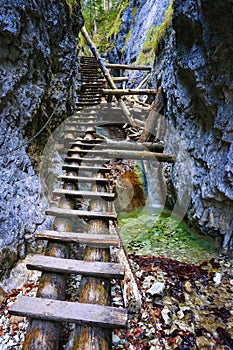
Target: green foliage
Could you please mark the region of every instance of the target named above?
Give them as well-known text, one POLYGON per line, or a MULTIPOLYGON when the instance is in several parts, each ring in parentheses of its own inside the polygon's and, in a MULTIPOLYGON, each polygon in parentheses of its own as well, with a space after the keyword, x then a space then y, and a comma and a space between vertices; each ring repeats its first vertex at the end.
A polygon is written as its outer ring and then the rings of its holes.
POLYGON ((128 0, 121 0, 116 7, 112 12, 110 18, 110 20, 107 27, 108 28, 108 32, 107 37, 109 38, 116 37, 120 30, 120 26, 122 22, 121 18, 123 13, 129 5, 129 4, 128 0))
POLYGON ((122 49, 121 50, 122 53, 124 53, 126 46, 126 45, 128 42, 131 36, 133 29, 130 29, 130 30, 127 35, 125 41, 125 43, 122 49))
POLYGON ((163 23, 159 26, 151 26, 148 32, 147 37, 142 47, 142 49, 138 57, 138 63, 142 64, 149 63, 153 64, 154 56, 157 54, 159 46, 162 40, 165 36, 167 32, 167 29, 171 26, 174 9, 173 10, 174 0, 170 0, 170 4, 166 11, 163 23))
POLYGON ((128 0, 81 0, 82 12, 84 19, 86 27, 93 41, 98 48, 99 52, 106 51, 112 48, 112 38, 117 36, 120 30, 120 26, 122 22, 122 15, 125 10, 129 5, 128 0))

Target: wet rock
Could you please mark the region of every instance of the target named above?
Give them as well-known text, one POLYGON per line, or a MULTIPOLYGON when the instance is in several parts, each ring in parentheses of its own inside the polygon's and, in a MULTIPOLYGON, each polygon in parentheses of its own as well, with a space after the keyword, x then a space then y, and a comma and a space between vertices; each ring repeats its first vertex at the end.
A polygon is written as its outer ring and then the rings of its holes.
POLYGON ((151 288, 147 290, 148 291, 146 292, 152 296, 162 296, 164 292, 165 288, 165 283, 159 282, 157 282, 153 284, 151 288))

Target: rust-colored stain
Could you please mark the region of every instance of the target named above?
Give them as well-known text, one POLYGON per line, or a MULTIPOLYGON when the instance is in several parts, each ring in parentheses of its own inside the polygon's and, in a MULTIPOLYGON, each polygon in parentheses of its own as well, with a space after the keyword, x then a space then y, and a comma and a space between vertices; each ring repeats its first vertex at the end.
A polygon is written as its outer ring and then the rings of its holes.
POLYGON ((126 171, 119 176, 117 185, 116 190, 118 198, 117 197, 116 204, 115 202, 117 211, 124 210, 128 211, 144 207, 145 203, 145 196, 142 185, 139 180, 138 176, 135 171, 126 171))

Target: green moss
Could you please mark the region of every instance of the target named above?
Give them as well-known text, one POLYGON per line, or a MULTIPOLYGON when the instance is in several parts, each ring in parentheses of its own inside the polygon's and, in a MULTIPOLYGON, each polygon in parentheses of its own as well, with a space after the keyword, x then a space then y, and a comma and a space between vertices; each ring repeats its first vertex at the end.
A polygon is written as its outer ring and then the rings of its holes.
POLYGON ((125 51, 126 45, 130 39, 133 29, 130 29, 130 30, 127 35, 125 39, 125 43, 122 49, 121 50, 122 53, 126 52, 125 51))
POLYGON ((128 253, 135 253, 141 255, 150 255, 170 257, 182 261, 188 261, 192 263, 199 263, 212 257, 218 257, 218 251, 214 241, 214 240, 209 237, 203 236, 193 231, 183 222, 180 223, 170 218, 171 213, 165 212, 160 215, 156 214, 155 210, 145 210, 141 211, 137 211, 129 213, 118 213, 119 224, 119 228, 121 236, 127 249, 128 253))
POLYGON ((78 1, 76 0, 66 0, 66 2, 69 7, 70 14, 72 14, 73 10, 73 6, 74 7, 78 5, 78 1))
POLYGON ((142 49, 138 57, 138 63, 142 64, 149 63, 153 64, 154 57, 158 52, 159 45, 165 36, 167 32, 167 29, 171 26, 174 9, 173 8, 174 0, 170 0, 170 4, 165 13, 165 15, 163 23, 159 26, 154 26, 156 25, 151 26, 149 30, 145 41, 142 47, 142 49))
POLYGON ((129 5, 129 4, 128 0, 124 0, 120 1, 118 6, 117 7, 117 13, 116 17, 111 24, 108 29, 107 39, 112 37, 116 38, 116 37, 120 31, 120 27, 122 22, 122 15, 123 13, 129 5))

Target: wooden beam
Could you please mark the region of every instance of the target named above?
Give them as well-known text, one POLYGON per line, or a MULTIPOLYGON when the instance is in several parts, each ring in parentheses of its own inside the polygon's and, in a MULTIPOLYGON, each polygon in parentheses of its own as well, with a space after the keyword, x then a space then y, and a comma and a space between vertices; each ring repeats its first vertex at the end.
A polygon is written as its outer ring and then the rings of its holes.
POLYGON ((117 214, 114 212, 99 212, 80 210, 76 210, 66 209, 60 208, 52 207, 46 210, 46 214, 51 216, 66 217, 79 217, 93 219, 98 219, 116 220, 117 218, 117 214))
MULTIPOLYGON (((107 306, 83 304, 75 302, 69 302, 47 299, 36 298, 25 296, 20 296, 16 302, 9 309, 9 313, 19 316, 25 316, 38 319, 60 322, 68 322, 80 324, 85 324, 98 326, 106 328, 125 328, 127 323, 127 311, 123 309, 107 306)), ((38 347, 34 349, 42 349, 38 347)), ((46 348, 50 350, 50 347, 46 348)))
POLYGON ((118 64, 113 64, 107 63, 106 66, 107 68, 112 69, 116 69, 137 70, 147 70, 151 71, 152 69, 152 67, 151 66, 143 65, 134 65, 118 64))
MULTIPOLYGON (((95 149, 112 149, 138 151, 144 151, 148 150, 154 152, 163 152, 165 146, 161 143, 155 143, 151 142, 139 143, 123 141, 108 141, 94 146, 95 149)), ((76 143, 77 142, 73 143, 76 144, 76 143)))
POLYGON ((124 268, 122 264, 116 263, 105 262, 87 261, 68 259, 60 258, 39 255, 33 257, 26 265, 29 270, 35 270, 66 274, 71 274, 75 273, 79 275, 85 276, 107 278, 111 279, 113 278, 120 279, 124 278, 124 268))
POLYGON ((109 89, 103 89, 102 91, 103 95, 113 95, 117 96, 130 95, 154 95, 158 92, 157 91, 156 89, 113 89, 115 90, 109 89))
MULTIPOLYGON (((112 77, 112 78, 115 83, 126 82, 127 82, 129 78, 127 77, 112 77)), ((106 79, 100 79, 100 81, 104 82, 108 82, 107 81, 106 79)))
MULTIPOLYGON (((160 162, 163 162, 174 163, 176 159, 176 155, 172 154, 167 154, 151 152, 144 150, 146 151, 137 151, 117 150, 105 149, 103 150, 82 150, 82 153, 88 155, 88 157, 94 156, 102 156, 109 159, 114 159, 119 158, 123 159, 140 160, 152 160, 150 161, 156 160, 160 162)), ((87 159, 85 158, 80 158, 84 160, 87 159)), ((93 158, 86 158, 88 159, 92 159, 93 158)))
POLYGON ((84 244, 90 247, 107 248, 111 246, 117 246, 119 245, 119 241, 117 235, 101 234, 91 234, 79 232, 66 232, 64 231, 62 232, 50 230, 44 230, 44 231, 37 233, 35 236, 36 239, 42 239, 58 241, 66 242, 70 242, 78 244, 84 244))

